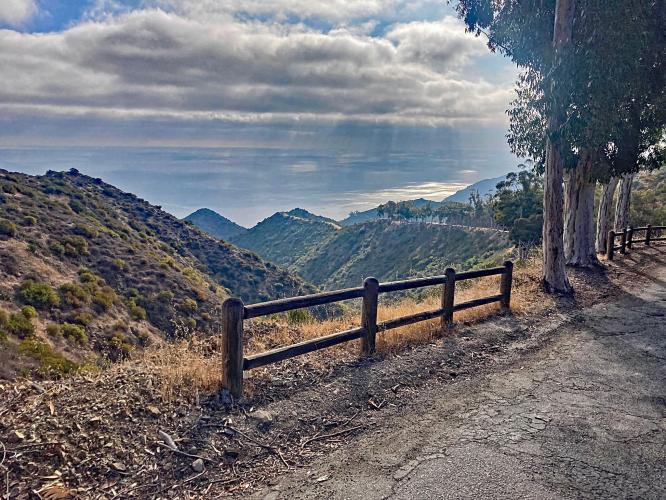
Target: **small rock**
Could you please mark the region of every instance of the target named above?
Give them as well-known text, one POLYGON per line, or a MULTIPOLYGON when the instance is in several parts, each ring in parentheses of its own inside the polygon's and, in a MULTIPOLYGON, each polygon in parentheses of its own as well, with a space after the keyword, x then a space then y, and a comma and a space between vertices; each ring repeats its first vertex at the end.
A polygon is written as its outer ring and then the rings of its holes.
POLYGON ((9 433, 8 442, 12 443, 16 443, 24 440, 25 438, 25 434, 20 431, 16 430, 14 430, 9 433))
POLYGON ((258 410, 253 412, 248 415, 250 418, 256 422, 257 428, 263 432, 267 431, 273 424, 275 419, 274 415, 268 411, 262 410, 258 410))
POLYGON ((120 473, 127 473, 127 468, 124 463, 120 462, 113 462, 111 465, 113 469, 120 473))
POLYGON ((148 406, 147 407, 147 411, 154 417, 158 417, 161 415, 161 411, 155 406, 150 405, 148 406))
POLYGON ((194 460, 194 461, 191 465, 192 469, 196 472, 199 473, 203 472, 204 468, 204 464, 203 460, 199 458, 199 459, 194 460))

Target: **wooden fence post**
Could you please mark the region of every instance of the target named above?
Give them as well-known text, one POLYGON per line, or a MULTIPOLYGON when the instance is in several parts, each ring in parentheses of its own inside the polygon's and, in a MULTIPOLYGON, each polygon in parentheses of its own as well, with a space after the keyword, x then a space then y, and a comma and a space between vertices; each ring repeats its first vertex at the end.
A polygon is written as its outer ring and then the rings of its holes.
POLYGON ((510 311, 510 306, 512 283, 513 263, 510 261, 506 261, 504 264, 506 271, 504 274, 502 274, 500 286, 500 292, 502 296, 501 307, 503 312, 505 313, 510 311))
POLYGON ((615 247, 615 238, 616 236, 614 231, 610 230, 608 235, 607 242, 607 250, 606 252, 608 260, 612 261, 614 257, 615 247))
POLYGON ((630 249, 632 248, 633 239, 633 235, 634 231, 633 226, 629 226, 627 234, 627 248, 630 249))
POLYGON ((623 228, 623 230, 621 234, 620 251, 622 255, 626 254, 626 250, 627 232, 627 228, 623 228))
POLYGON ((447 268, 445 271, 446 282, 443 288, 442 297, 442 307, 443 311, 442 320, 442 328, 448 328, 452 326, 453 322, 453 312, 455 293, 456 271, 452 268, 447 268))
POLYGON ((242 397, 243 387, 243 333, 244 305, 241 299, 235 298, 227 298, 222 306, 223 342, 223 383, 225 388, 236 398, 242 397))
POLYGON ((367 356, 372 355, 375 351, 377 324, 378 294, 379 288, 379 283, 377 279, 373 277, 367 277, 363 283, 364 293, 363 298, 361 322, 364 332, 362 338, 362 355, 367 356))
POLYGON ((647 226, 646 233, 646 240, 645 242, 646 246, 650 246, 651 232, 652 227, 649 223, 647 226))

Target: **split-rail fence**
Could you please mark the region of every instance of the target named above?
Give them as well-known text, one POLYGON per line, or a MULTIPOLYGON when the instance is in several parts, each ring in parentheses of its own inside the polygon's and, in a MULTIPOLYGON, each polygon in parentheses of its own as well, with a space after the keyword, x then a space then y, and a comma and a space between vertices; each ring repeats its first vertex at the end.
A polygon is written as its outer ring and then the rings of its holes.
POLYGON ((370 356, 375 352, 376 333, 440 317, 444 328, 452 325, 454 312, 499 302, 504 313, 510 309, 513 268, 513 262, 507 261, 501 267, 458 273, 453 269, 447 268, 444 275, 381 283, 376 278, 366 278, 361 287, 325 292, 246 305, 239 298, 228 298, 223 305, 223 373, 224 385, 234 397, 241 397, 243 390, 243 372, 314 351, 350 341, 361 339, 361 356, 370 356), (245 356, 243 346, 243 326, 245 320, 293 310, 338 302, 362 297, 360 327, 257 354, 245 356), (440 308, 377 323, 378 298, 380 294, 426 287, 443 284, 440 308), (455 304, 455 283, 495 275, 501 275, 499 294, 455 304))

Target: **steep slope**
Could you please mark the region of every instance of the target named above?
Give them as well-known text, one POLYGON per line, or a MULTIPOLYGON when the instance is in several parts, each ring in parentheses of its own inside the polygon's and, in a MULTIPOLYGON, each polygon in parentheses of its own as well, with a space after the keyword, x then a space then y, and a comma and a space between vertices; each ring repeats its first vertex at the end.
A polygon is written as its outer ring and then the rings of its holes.
POLYGON ((490 230, 468 230, 460 228, 433 224, 398 224, 380 220, 346 227, 318 245, 317 250, 297 262, 293 269, 306 279, 327 289, 359 285, 365 277, 373 276, 381 280, 390 280, 443 273, 446 267, 452 266, 459 270, 501 262, 512 247, 505 234, 490 230))
POLYGON ((52 172, 36 177, 0 170, 0 356, 1 376, 13 371, 13 359, 32 358, 42 368, 61 372, 72 369, 70 362, 83 363, 88 353, 107 353, 116 358, 149 341, 171 335, 188 335, 194 331, 215 331, 220 319, 220 304, 230 293, 251 302, 297 294, 312 290, 305 282, 254 254, 218 240, 133 195, 74 171, 67 173, 52 172))
POLYGON ((207 208, 201 208, 183 219, 191 223, 200 229, 217 238, 227 241, 235 236, 247 231, 247 228, 239 225, 214 211, 207 208))
POLYGON ((481 180, 451 195, 443 200, 444 203, 451 202, 468 203, 470 196, 473 192, 478 191, 481 196, 484 197, 489 194, 493 194, 496 190, 497 183, 506 180, 506 176, 504 175, 499 177, 481 180))
POLYGON ((328 219, 311 214, 300 209, 289 212, 279 212, 262 221, 252 228, 231 240, 236 245, 254 251, 266 259, 292 270, 298 269, 298 262, 312 253, 316 253, 319 246, 341 228, 338 224, 328 219))

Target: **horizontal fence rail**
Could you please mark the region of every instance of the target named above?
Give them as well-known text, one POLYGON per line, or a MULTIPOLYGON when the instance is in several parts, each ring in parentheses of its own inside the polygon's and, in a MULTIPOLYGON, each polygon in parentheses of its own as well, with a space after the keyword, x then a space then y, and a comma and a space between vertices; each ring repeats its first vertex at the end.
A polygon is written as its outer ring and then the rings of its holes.
POLYGON ((360 339, 363 357, 374 353, 377 333, 441 317, 443 328, 452 326, 454 312, 498 302, 506 313, 510 308, 513 268, 513 263, 507 260, 502 267, 458 273, 453 268, 446 269, 445 275, 381 283, 374 278, 366 278, 360 287, 282 299, 245 306, 239 298, 228 298, 223 305, 223 371, 224 385, 234 397, 242 397, 243 371, 253 369, 301 355, 347 342, 360 339), (243 325, 245 320, 293 310, 338 302, 362 297, 360 327, 245 357, 243 351, 243 325), (419 288, 443 284, 441 308, 435 309, 377 323, 378 294, 419 288), (495 275, 501 275, 500 294, 455 304, 455 288, 456 282, 495 275))
POLYGON ((611 230, 608 235, 606 253, 608 260, 613 260, 617 250, 623 255, 627 253, 627 249, 631 249, 633 245, 642 243, 649 247, 653 241, 666 241, 666 236, 662 235, 662 231, 666 230, 666 226, 656 226, 648 225, 644 227, 634 227, 630 226, 617 231, 611 230), (644 238, 635 239, 634 234, 638 232, 645 232, 644 238), (616 238, 620 238, 620 244, 616 245, 616 238))

